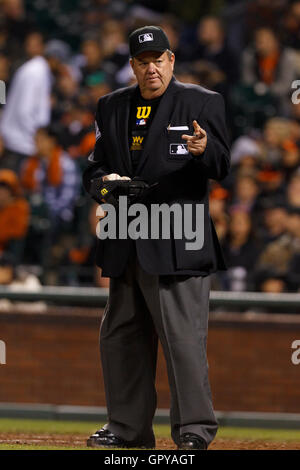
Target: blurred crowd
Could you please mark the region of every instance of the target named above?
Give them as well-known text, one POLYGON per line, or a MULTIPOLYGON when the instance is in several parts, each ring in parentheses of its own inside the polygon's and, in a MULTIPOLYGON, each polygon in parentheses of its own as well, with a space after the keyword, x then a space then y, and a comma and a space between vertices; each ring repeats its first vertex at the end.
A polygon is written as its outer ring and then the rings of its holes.
POLYGON ((96 206, 85 193, 81 184, 81 175, 95 142, 94 115, 98 98, 113 90, 134 83, 134 77, 129 65, 128 34, 135 28, 149 24, 157 24, 165 30, 176 58, 175 75, 180 81, 194 83, 222 93, 226 104, 227 120, 232 152, 232 172, 222 183, 211 182, 210 209, 229 269, 213 276, 213 288, 222 290, 274 292, 300 292, 300 1, 276 0, 187 1, 169 0, 151 1, 91 0, 47 1, 41 0, 0 0, 0 81, 6 85, 6 96, 0 97, 0 284, 96 285, 107 286, 108 281, 94 265, 94 252, 96 240, 96 206))

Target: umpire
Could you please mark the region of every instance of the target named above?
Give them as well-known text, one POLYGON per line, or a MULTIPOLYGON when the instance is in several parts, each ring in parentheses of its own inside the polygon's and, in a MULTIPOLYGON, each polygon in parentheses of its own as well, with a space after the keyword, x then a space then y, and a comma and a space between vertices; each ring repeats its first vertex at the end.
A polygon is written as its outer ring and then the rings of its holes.
POLYGON ((98 180, 102 184, 112 180, 121 185, 124 179, 133 180, 137 177, 152 187, 142 200, 149 209, 154 204, 178 204, 184 209, 188 204, 191 210, 190 217, 195 225, 195 210, 197 205, 202 205, 204 212, 203 224, 204 242, 201 249, 186 249, 188 240, 184 233, 181 238, 175 237, 172 220, 169 240, 161 236, 157 239, 112 239, 98 240, 96 261, 104 276, 110 277, 110 291, 100 330, 100 347, 109 422, 87 440, 88 447, 155 447, 152 422, 156 407, 155 378, 158 338, 162 345, 166 361, 171 395, 171 408, 170 413, 172 437, 179 449, 206 449, 216 434, 218 425, 213 411, 206 354, 210 281, 210 274, 225 267, 215 230, 209 215, 208 192, 209 179, 221 180, 228 174, 230 163, 223 99, 219 94, 196 85, 179 83, 173 75, 175 56, 170 50, 168 38, 162 29, 154 26, 147 26, 134 31, 129 38, 130 62, 138 84, 115 91, 99 99, 96 115, 96 142, 94 152, 88 159, 92 162, 85 171, 83 178, 85 189, 92 194, 92 182, 98 180))

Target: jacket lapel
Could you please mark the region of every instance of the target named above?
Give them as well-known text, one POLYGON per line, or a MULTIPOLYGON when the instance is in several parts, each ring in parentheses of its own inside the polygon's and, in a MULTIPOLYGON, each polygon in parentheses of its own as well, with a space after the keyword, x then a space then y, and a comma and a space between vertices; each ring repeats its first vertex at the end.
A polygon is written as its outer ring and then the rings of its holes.
POLYGON ((174 95, 177 91, 176 84, 176 80, 174 76, 173 76, 169 85, 162 97, 151 125, 147 135, 146 143, 144 148, 136 171, 138 175, 148 157, 150 153, 156 154, 157 150, 157 145, 160 140, 166 129, 169 123, 172 112, 174 95))
POLYGON ((128 93, 127 93, 121 97, 117 104, 116 115, 116 138, 118 142, 119 150, 119 155, 121 155, 126 171, 126 176, 132 176, 132 163, 129 148, 128 136, 129 116, 131 103, 131 99, 138 85, 129 88, 128 93))

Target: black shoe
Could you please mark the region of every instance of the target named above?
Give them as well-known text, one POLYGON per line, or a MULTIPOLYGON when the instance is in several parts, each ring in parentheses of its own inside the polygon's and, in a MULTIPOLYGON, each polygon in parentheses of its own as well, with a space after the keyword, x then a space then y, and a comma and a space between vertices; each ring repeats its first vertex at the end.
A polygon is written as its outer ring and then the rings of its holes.
POLYGON ((180 436, 178 448, 178 450, 207 450, 207 445, 205 441, 199 436, 197 434, 191 433, 185 433, 180 436))
POLYGON ((107 429, 102 428, 94 433, 87 441, 87 447, 120 448, 145 448, 151 449, 155 448, 155 439, 148 442, 134 441, 127 441, 115 435, 107 429))

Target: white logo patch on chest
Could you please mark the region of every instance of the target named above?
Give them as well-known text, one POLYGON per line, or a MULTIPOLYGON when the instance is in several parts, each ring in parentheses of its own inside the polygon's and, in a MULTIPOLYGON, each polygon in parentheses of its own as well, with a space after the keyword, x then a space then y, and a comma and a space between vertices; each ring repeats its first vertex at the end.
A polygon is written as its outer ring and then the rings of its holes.
POLYGON ((177 143, 172 143, 174 144, 170 144, 170 146, 169 153, 172 155, 184 155, 189 153, 188 151, 187 144, 177 143))

